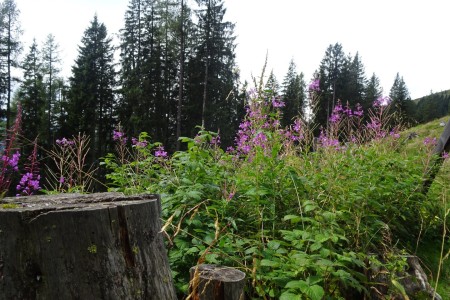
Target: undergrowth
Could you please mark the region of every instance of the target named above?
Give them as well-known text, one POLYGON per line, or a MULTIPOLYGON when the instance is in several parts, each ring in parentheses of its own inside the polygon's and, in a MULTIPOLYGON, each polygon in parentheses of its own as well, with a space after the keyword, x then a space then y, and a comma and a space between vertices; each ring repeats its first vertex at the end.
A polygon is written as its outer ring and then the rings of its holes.
MULTIPOLYGON (((211 263, 232 266, 246 272, 248 280, 246 295, 253 299, 352 299, 381 294, 391 297, 405 294, 400 277, 406 266, 406 255, 415 253, 425 236, 431 238, 441 246, 439 264, 448 259, 448 216, 442 203, 443 193, 434 187, 427 196, 422 193, 423 172, 433 159, 429 153, 433 145, 431 139, 423 142, 413 151, 408 151, 410 141, 389 118, 389 106, 385 98, 378 100, 368 115, 368 122, 363 124, 363 115, 360 107, 352 108, 337 104, 330 119, 330 126, 322 131, 318 139, 313 138, 314 125, 309 119, 296 118, 288 128, 281 128, 279 107, 283 105, 281 99, 272 97, 268 91, 254 90, 249 93, 247 114, 237 134, 235 147, 225 150, 220 148, 218 134, 201 130, 195 138, 181 138, 188 150, 176 152, 169 158, 160 144, 150 142, 145 132, 133 142, 131 149, 125 145, 123 133, 117 130, 118 142, 117 155, 109 154, 103 162, 111 170, 107 177, 112 191, 120 191, 128 194, 145 192, 158 193, 162 196, 164 227, 172 272, 180 297, 189 297, 189 268, 200 263, 211 263), (384 279, 379 281, 379 274, 373 274, 372 270, 381 270, 384 279)), ((446 272, 441 264, 436 270, 442 278, 449 278, 446 272)), ((316 91, 311 88, 310 97, 313 104, 316 91)))

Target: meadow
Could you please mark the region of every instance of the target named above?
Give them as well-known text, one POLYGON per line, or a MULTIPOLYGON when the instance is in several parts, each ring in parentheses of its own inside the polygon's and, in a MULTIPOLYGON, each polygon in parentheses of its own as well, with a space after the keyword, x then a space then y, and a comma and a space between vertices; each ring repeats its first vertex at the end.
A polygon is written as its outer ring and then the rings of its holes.
MULTIPOLYGON (((437 158, 432 152, 446 118, 406 130, 390 112, 389 98, 379 98, 366 113, 359 107, 348 107, 337 101, 326 128, 319 128, 320 134, 316 137, 314 123, 306 118, 296 118, 287 128, 280 125, 280 109, 284 104, 281 99, 260 88, 249 91, 246 115, 236 135, 235 146, 225 150, 220 147, 220 134, 199 129, 198 136, 181 138, 186 149, 169 155, 162 144, 150 140, 148 134, 143 133, 138 137, 127 137, 118 126, 115 131, 116 151, 103 158, 101 167, 106 169, 108 190, 127 194, 154 193, 162 196, 164 232, 171 269, 179 297, 189 299, 189 268, 201 263, 221 264, 242 270, 247 276, 246 296, 251 299, 357 299, 368 298, 399 299, 427 299, 425 295, 407 295, 402 284, 409 254, 418 256, 432 285, 444 299, 450 295, 449 236, 449 190, 450 166, 447 153, 437 158), (443 163, 428 190, 422 186, 436 160, 443 163)), ((82 162, 89 150, 88 137, 78 136, 71 139, 61 139, 49 153, 57 167, 50 177, 46 192, 85 192, 95 179, 93 175, 96 170, 82 162)), ((18 196, 31 194, 41 189, 38 164, 35 155, 31 155, 17 188, 18 196)), ((11 147, 2 156, 3 169, 0 184, 3 192, 17 168, 18 153, 11 147)), ((317 96, 313 84, 310 88, 311 102, 317 96)))

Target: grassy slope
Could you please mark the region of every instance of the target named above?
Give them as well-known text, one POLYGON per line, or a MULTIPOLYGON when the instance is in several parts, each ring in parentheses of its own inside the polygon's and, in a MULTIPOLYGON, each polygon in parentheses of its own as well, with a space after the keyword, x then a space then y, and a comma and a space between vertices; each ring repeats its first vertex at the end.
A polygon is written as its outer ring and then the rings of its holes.
MULTIPOLYGON (((428 271, 430 279, 436 279, 439 263, 440 262, 442 233, 440 237, 432 237, 425 235, 423 242, 419 246, 417 253, 428 271)), ((417 151, 423 144, 425 137, 434 137, 438 140, 444 129, 441 124, 450 121, 450 116, 447 116, 412 128, 405 131, 405 137, 413 132, 417 134, 416 138, 409 140, 406 147, 407 151, 417 151)), ((439 173, 435 180, 435 182, 430 189, 429 196, 432 200, 439 201, 448 210, 450 206, 450 162, 448 159, 441 168, 439 173)), ((440 275, 438 291, 444 299, 450 299, 450 260, 447 255, 447 259, 444 259, 440 275)), ((444 256, 450 252, 450 233, 447 228, 444 256)), ((450 224, 449 219, 446 224, 450 224)))

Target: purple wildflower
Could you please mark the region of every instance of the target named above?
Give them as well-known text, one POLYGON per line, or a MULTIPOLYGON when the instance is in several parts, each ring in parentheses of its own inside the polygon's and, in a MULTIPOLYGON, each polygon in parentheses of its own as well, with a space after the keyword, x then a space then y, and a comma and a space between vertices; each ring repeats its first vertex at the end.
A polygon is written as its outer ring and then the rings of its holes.
POLYGON ((449 153, 444 151, 442 154, 442 157, 444 160, 449 158, 449 153))
POLYGON ((216 137, 212 137, 211 140, 210 144, 214 146, 219 146, 221 142, 220 137, 218 134, 216 137))
POLYGON ((390 133, 390 136, 395 139, 399 139, 400 138, 400 134, 394 130, 393 129, 390 133))
POLYGON ((341 119, 339 114, 335 113, 333 113, 330 117, 330 119, 329 119, 331 123, 338 123, 340 120, 341 119))
POLYGON ((65 137, 61 139, 62 140, 58 139, 56 140, 56 144, 61 147, 64 147, 74 145, 74 141, 67 139, 65 137))
POLYGON ((275 108, 280 108, 285 106, 285 104, 281 99, 280 97, 274 97, 272 100, 272 106, 275 108))
POLYGON ((313 91, 317 92, 320 91, 320 80, 318 79, 313 80, 311 83, 310 82, 308 89, 309 87, 309 91, 313 92, 313 91))
POLYGON ((424 145, 427 146, 432 146, 436 145, 437 141, 436 138, 434 138, 426 137, 423 142, 424 145))
POLYGON ((113 133, 113 139, 114 141, 118 141, 123 144, 125 144, 127 140, 124 133, 118 130, 114 130, 113 133))
MULTIPOLYGON (((18 171, 18 164, 20 157, 20 153, 17 151, 16 151, 9 160, 9 164, 14 171, 18 171)), ((6 159, 8 159, 7 156, 6 159)))
POLYGON ((40 175, 37 175, 30 172, 27 172, 27 173, 23 175, 19 183, 16 188, 20 193, 16 195, 18 196, 23 195, 32 195, 36 190, 37 192, 40 188, 39 183, 40 179, 40 175))
POLYGON ((232 200, 233 196, 234 198, 235 192, 230 192, 228 196, 228 201, 232 200))
POLYGON ((148 144, 148 142, 144 140, 142 141, 138 141, 140 140, 134 137, 132 137, 132 143, 135 147, 140 148, 145 148, 148 144))
POLYGON ((356 110, 354 111, 353 112, 354 115, 360 117, 362 117, 364 112, 363 113, 363 109, 362 107, 358 102, 356 105, 356 110))
POLYGON ((261 148, 265 148, 267 140, 267 139, 266 135, 263 132, 259 132, 255 137, 253 140, 254 144, 263 147, 261 148))
POLYGON ((301 128, 301 125, 300 120, 296 119, 294 122, 293 130, 296 132, 299 132, 301 128))
POLYGON ((168 154, 167 153, 164 149, 165 148, 161 145, 156 148, 157 150, 155 152, 155 157, 157 157, 166 158, 168 154))
POLYGON ((391 101, 390 97, 386 96, 385 97, 381 96, 374 101, 373 106, 373 107, 377 108, 378 107, 387 106, 391 101))

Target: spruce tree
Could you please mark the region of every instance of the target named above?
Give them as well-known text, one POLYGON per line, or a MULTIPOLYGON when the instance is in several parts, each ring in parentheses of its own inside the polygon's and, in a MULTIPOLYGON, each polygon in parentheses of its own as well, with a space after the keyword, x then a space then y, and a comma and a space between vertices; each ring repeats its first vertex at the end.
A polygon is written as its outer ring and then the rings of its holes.
POLYGON ((111 38, 107 34, 106 26, 98 20, 96 14, 87 29, 86 29, 82 38, 78 56, 72 69, 72 75, 70 78, 70 89, 68 95, 69 99, 69 125, 73 134, 82 133, 88 135, 91 139, 91 149, 92 159, 101 157, 111 150, 112 134, 114 123, 114 99, 116 83, 113 57, 114 51, 111 38))
POLYGON ((343 96, 342 93, 344 83, 343 79, 348 66, 348 58, 344 53, 341 44, 337 43, 334 45, 329 45, 321 62, 318 73, 320 81, 320 95, 321 93, 320 101, 317 106, 316 114, 314 117, 314 121, 318 129, 328 126, 328 119, 334 107, 339 99, 343 96))
POLYGON ((195 39, 198 43, 193 50, 193 55, 189 63, 189 81, 187 123, 188 135, 192 136, 196 131, 195 126, 200 124, 207 130, 220 131, 224 144, 231 144, 235 130, 238 124, 237 111, 241 106, 240 98, 236 97, 238 76, 235 64, 235 47, 234 24, 224 20, 225 10, 222 0, 196 0, 200 8, 197 11, 198 22, 195 39))
POLYGON ((265 89, 275 96, 278 96, 280 92, 280 85, 272 69, 271 71, 265 85, 265 89))
POLYGON ((22 134, 27 140, 32 141, 39 136, 42 123, 45 121, 44 116, 46 97, 46 91, 43 79, 43 70, 41 56, 35 38, 29 49, 29 51, 21 65, 23 72, 23 79, 20 85, 17 93, 18 99, 21 103, 22 107, 22 134))
POLYGON ((365 89, 363 101, 362 101, 361 105, 364 111, 366 111, 373 106, 374 102, 380 97, 383 95, 383 89, 381 88, 379 79, 374 72, 368 81, 365 89))
POLYGON ((407 107, 408 107, 408 103, 411 99, 406 85, 402 77, 397 73, 393 84, 390 90, 389 96, 391 99, 393 108, 402 122, 409 118, 407 107))
POLYGON ((344 104, 348 103, 351 107, 355 107, 356 104, 361 104, 364 100, 365 95, 364 95, 366 87, 367 81, 365 74, 364 66, 361 60, 358 51, 353 58, 349 57, 348 60, 348 69, 345 74, 346 76, 342 78, 343 88, 343 93, 340 97, 344 104))
POLYGON ((55 121, 55 99, 57 90, 55 86, 55 83, 59 77, 61 63, 59 45, 56 41, 54 35, 50 34, 47 37, 42 50, 42 61, 44 80, 47 95, 45 104, 46 120, 43 124, 41 140, 45 141, 44 147, 49 148, 55 139, 56 130, 55 121))
POLYGON ((125 16, 125 22, 124 27, 120 32, 121 43, 120 48, 121 52, 120 57, 121 70, 120 77, 121 94, 119 106, 119 120, 121 124, 126 130, 128 135, 135 135, 141 130, 138 115, 140 112, 142 118, 148 117, 144 108, 143 77, 144 73, 142 67, 144 59, 143 51, 145 15, 145 3, 148 1, 140 0, 130 0, 125 16))
POLYGON ((299 116, 303 116, 303 112, 305 99, 305 83, 303 77, 303 73, 297 74, 296 66, 293 60, 291 60, 288 70, 283 82, 283 89, 282 98, 285 105, 282 109, 283 114, 282 119, 282 125, 285 126, 291 124, 294 118, 299 116))
POLYGON ((22 49, 21 46, 20 37, 22 33, 20 26, 19 18, 20 12, 14 0, 4 0, 4 2, 0 4, 0 119, 6 117, 6 127, 9 128, 11 124, 11 96, 13 79, 12 70, 18 66, 17 62, 17 58, 22 49), (6 109, 2 108, 6 105, 6 109))

